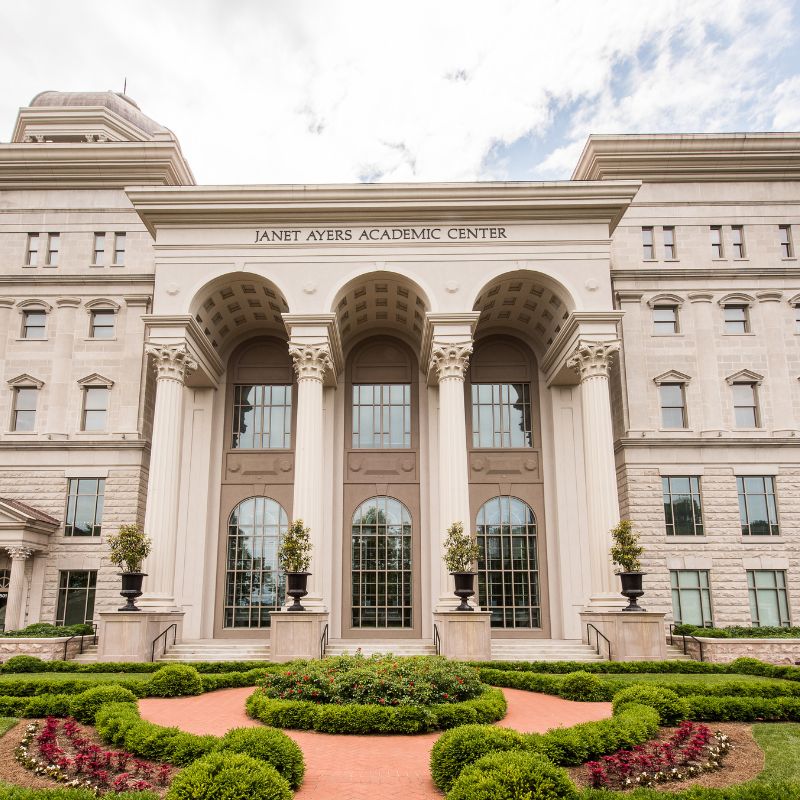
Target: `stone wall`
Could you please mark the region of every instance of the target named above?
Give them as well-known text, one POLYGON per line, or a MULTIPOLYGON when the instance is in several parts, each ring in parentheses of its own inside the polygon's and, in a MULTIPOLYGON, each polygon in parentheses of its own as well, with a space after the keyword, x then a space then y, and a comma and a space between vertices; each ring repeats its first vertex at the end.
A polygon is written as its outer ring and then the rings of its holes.
MULTIPOLYGON (((778 665, 792 665, 800 663, 800 640, 794 639, 723 639, 698 637, 699 642, 686 638, 686 653, 695 659, 700 660, 700 642, 702 642, 703 659, 708 662, 719 663, 729 663, 740 657, 747 657, 778 665)), ((676 638, 676 645, 683 647, 682 640, 676 638)))
MULTIPOLYGON (((13 656, 22 655, 33 656, 47 661, 64 659, 64 649, 69 637, 44 638, 6 638, 0 637, 0 662, 4 662, 13 656)), ((72 659, 80 653, 80 639, 76 638, 69 642, 67 646, 67 658, 72 659)), ((87 645, 90 639, 85 639, 87 645)))

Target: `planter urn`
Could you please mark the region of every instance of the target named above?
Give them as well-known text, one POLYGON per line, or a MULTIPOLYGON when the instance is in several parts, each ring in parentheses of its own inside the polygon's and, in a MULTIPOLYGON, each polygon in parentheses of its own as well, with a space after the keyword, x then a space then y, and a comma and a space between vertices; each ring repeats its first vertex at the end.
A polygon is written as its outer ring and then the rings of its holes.
POLYGON ((472 611, 475 609, 467 603, 467 599, 475 594, 474 581, 477 573, 473 572, 452 572, 455 584, 455 589, 454 594, 459 597, 461 601, 460 605, 455 609, 458 611, 472 611))
POLYGON ((307 610, 300 604, 300 599, 308 594, 307 587, 308 577, 312 574, 309 572, 286 572, 287 582, 287 594, 293 598, 294 602, 287 610, 291 612, 299 612, 307 610))
POLYGON ((120 593, 126 600, 126 605, 117 609, 120 611, 139 611, 142 610, 135 605, 135 600, 143 594, 142 589, 143 578, 146 577, 146 573, 140 572, 121 572, 122 586, 120 593))
POLYGON ((620 578, 622 587, 621 594, 627 598, 630 603, 621 610, 627 612, 641 612, 646 610, 638 605, 637 601, 644 593, 642 586, 643 577, 646 573, 639 571, 634 572, 622 572, 618 573, 620 578))

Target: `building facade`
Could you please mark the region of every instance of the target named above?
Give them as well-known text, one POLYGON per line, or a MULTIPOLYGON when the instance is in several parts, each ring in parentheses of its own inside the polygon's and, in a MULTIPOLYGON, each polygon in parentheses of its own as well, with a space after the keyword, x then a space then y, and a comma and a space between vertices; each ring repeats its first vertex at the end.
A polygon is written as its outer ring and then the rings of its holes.
POLYGON ((45 92, 20 111, 10 144, 0 145, 0 591, 5 593, 5 627, 90 620, 120 604, 118 572, 109 564, 105 537, 123 523, 140 522, 154 541, 142 605, 155 610, 182 610, 184 638, 269 638, 269 614, 285 601, 275 550, 290 520, 303 518, 314 544, 308 605, 329 611, 331 636, 346 639, 431 639, 433 612, 456 603, 440 554, 447 526, 461 520, 481 544, 478 603, 492 612, 492 636, 530 640, 580 637, 579 611, 613 605, 620 595, 608 556, 609 529, 623 516, 643 533, 646 606, 678 622, 785 625, 800 619, 800 346, 800 275, 794 246, 800 233, 800 136, 793 134, 592 136, 570 181, 535 183, 198 187, 173 133, 145 116, 129 98, 114 94, 45 92))

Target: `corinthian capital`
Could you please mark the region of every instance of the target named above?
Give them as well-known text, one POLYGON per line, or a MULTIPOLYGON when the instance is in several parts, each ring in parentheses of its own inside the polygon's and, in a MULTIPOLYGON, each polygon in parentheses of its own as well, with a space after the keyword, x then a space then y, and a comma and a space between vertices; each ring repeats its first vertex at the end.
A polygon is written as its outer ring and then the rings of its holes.
POLYGON ((620 340, 598 342, 580 341, 572 355, 567 359, 567 365, 577 371, 582 381, 592 377, 608 377, 610 366, 614 355, 620 348, 620 340))
POLYGON ((298 380, 308 379, 322 382, 328 370, 333 370, 333 361, 331 357, 330 348, 327 342, 312 344, 289 341, 289 351, 298 380))
POLYGON ((189 356, 186 345, 165 345, 145 343, 145 354, 152 356, 158 379, 174 380, 183 384, 189 372, 196 370, 198 366, 197 362, 189 356))
POLYGON ((458 379, 463 381, 469 361, 469 357, 473 349, 472 340, 459 342, 433 342, 431 352, 431 358, 429 366, 429 371, 434 371, 439 381, 450 378, 458 379))
POLYGON ((21 546, 9 546, 5 548, 9 556, 13 560, 26 560, 33 554, 33 550, 31 548, 19 545, 21 546))

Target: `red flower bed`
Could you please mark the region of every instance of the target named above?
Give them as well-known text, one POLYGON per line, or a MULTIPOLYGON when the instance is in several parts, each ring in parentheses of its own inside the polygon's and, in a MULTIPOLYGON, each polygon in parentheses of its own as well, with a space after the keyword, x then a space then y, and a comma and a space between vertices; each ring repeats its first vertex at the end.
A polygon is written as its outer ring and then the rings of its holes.
POLYGON ((683 779, 721 768, 724 755, 730 750, 730 739, 722 733, 713 733, 708 726, 688 721, 682 723, 669 738, 640 745, 629 750, 623 749, 601 759, 586 764, 589 775, 590 783, 593 788, 624 789, 683 779))

